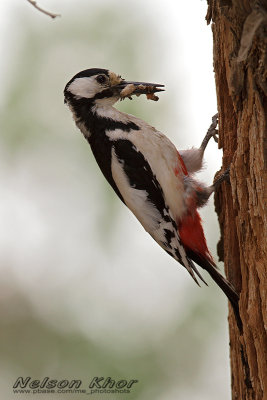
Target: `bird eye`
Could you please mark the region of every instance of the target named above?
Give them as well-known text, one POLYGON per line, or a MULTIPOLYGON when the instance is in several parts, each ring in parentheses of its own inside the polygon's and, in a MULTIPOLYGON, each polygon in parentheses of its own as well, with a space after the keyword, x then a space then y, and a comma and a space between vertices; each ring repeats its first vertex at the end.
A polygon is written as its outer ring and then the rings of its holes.
POLYGON ((97 82, 101 84, 105 83, 107 78, 106 77, 105 75, 98 75, 96 78, 97 82))

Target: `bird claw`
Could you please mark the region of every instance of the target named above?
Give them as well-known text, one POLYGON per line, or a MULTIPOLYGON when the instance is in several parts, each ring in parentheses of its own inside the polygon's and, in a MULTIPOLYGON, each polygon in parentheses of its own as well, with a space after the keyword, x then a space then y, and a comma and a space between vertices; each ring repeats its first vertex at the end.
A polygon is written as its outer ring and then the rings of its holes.
POLYGON ((218 125, 218 113, 216 113, 212 118, 212 122, 202 142, 201 147, 203 153, 210 139, 213 137, 214 140, 217 144, 219 139, 218 134, 217 123, 218 125))
POLYGON ((215 190, 222 184, 220 183, 227 181, 225 182, 230 183, 230 167, 229 167, 219 176, 220 177, 216 179, 213 185, 215 190))
POLYGON ((219 138, 218 134, 218 130, 216 129, 213 135, 213 138, 216 143, 218 143, 219 138))
POLYGON ((216 113, 212 118, 212 123, 209 128, 207 132, 207 134, 209 137, 209 138, 213 137, 215 142, 218 143, 218 131, 217 127, 218 123, 218 113, 216 113))

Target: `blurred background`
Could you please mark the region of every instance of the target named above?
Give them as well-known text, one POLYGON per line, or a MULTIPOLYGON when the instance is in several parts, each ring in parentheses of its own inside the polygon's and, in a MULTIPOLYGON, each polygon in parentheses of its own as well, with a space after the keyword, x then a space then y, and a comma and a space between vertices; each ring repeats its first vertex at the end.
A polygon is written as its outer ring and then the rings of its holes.
MULTIPOLYGON (((129 80, 151 81, 166 84, 166 92, 162 93, 158 102, 147 101, 144 96, 117 104, 120 109, 141 117, 166 134, 181 149, 199 146, 216 110, 216 102, 212 62, 212 33, 205 21, 206 1, 197 0, 156 2, 152 0, 92 0, 58 1, 39 0, 37 4, 48 10, 60 13, 61 17, 53 20, 37 11, 25 0, 5 0, 0 3, 1 128, 0 143, 1 204, 0 209, 0 375, 1 399, 28 399, 29 395, 13 394, 12 386, 19 376, 37 379, 81 379, 85 387, 94 376, 109 376, 115 379, 139 379, 131 393, 126 395, 91 395, 92 399, 185 400, 224 400, 230 397, 230 375, 228 357, 227 302, 220 290, 207 277, 210 287, 197 287, 186 271, 158 246, 117 198, 100 173, 87 143, 74 125, 70 112, 63 103, 63 89, 68 80, 80 70, 93 67, 109 68, 129 80)), ((214 256, 219 235, 217 219, 212 199, 201 213, 209 246, 214 256)), ((211 183, 215 172, 220 168, 222 155, 215 142, 211 141, 206 152, 206 169, 199 175, 201 180, 211 183)), ((69 398, 80 398, 84 396, 65 394, 69 398)), ((54 399, 64 397, 59 394, 50 397, 54 399)), ((36 399, 43 399, 45 395, 35 395, 36 399)))

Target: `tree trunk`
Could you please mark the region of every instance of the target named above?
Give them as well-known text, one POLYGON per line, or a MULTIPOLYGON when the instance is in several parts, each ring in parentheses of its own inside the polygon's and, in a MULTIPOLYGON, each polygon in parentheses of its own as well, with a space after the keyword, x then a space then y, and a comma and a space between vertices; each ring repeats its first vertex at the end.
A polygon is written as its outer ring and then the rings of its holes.
POLYGON ((240 294, 240 313, 243 324, 243 333, 239 332, 232 310, 229 310, 230 349, 232 384, 232 400, 262 400, 267 399, 267 337, 266 333, 267 321, 267 217, 266 212, 267 188, 267 140, 266 136, 267 114, 267 1, 237 0, 208 0, 207 22, 212 21, 212 26, 214 45, 214 62, 219 118, 219 146, 223 148, 223 170, 230 166, 230 184, 224 183, 216 194, 215 203, 221 229, 221 239, 218 245, 218 252, 220 259, 224 260, 226 275, 240 294))

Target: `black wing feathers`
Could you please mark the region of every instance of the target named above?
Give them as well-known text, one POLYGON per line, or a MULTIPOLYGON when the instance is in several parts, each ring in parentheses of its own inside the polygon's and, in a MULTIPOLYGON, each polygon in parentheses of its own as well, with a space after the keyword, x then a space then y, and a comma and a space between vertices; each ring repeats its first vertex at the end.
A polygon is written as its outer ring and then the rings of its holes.
POLYGON ((119 140, 112 143, 115 150, 117 157, 122 163, 123 168, 128 178, 130 186, 134 188, 139 190, 146 191, 148 200, 156 207, 163 217, 163 212, 166 207, 161 187, 159 183, 153 173, 149 164, 142 154, 136 148, 130 141, 126 140, 119 140))

